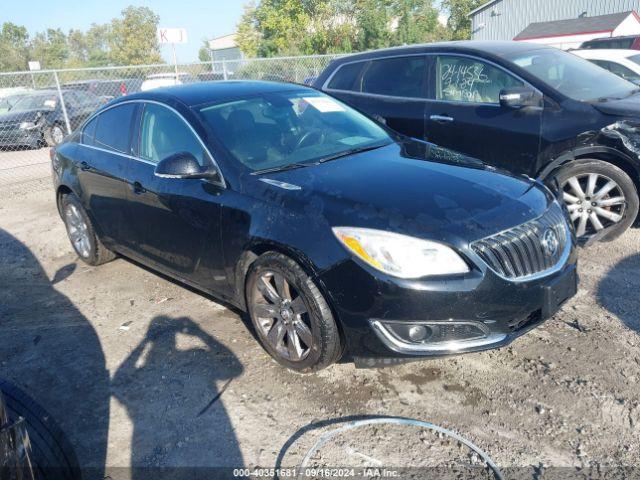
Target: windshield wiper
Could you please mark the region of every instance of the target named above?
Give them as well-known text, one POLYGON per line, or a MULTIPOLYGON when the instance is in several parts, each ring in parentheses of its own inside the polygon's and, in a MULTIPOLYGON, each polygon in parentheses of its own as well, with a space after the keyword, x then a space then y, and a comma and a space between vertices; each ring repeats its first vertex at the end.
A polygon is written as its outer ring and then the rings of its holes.
POLYGON ((259 170, 253 171, 250 175, 258 175, 268 173, 284 171, 299 168, 307 167, 313 165, 313 163, 290 163, 292 164, 287 164, 279 166, 271 167, 259 170))
POLYGON ((347 156, 373 150, 381 148, 390 144, 389 142, 384 144, 350 149, 345 151, 334 154, 321 158, 316 162, 319 164, 324 163, 330 161, 347 156))

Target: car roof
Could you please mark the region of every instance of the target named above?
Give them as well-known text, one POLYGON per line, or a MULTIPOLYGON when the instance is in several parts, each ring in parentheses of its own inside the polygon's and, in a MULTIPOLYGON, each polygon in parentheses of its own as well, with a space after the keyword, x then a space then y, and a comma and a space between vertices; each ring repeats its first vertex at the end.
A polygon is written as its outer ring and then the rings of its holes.
POLYGON ((574 53, 584 58, 607 59, 624 58, 628 58, 633 56, 640 55, 640 51, 636 50, 628 49, 580 49, 578 50, 572 50, 571 53, 574 53))
POLYGON ((434 52, 483 53, 501 57, 515 53, 521 53, 536 50, 554 48, 545 45, 527 42, 505 41, 452 41, 448 42, 438 42, 434 43, 395 47, 364 52, 339 58, 336 62, 351 61, 358 59, 365 59, 381 57, 387 55, 410 54, 416 54, 434 52))
POLYGON ((189 107, 210 103, 258 95, 265 93, 289 91, 293 90, 310 91, 316 91, 308 87, 288 83, 261 81, 237 80, 229 81, 215 81, 194 83, 183 85, 155 89, 144 92, 140 92, 118 99, 110 104, 133 99, 144 100, 154 100, 163 102, 172 101, 178 101, 189 107))

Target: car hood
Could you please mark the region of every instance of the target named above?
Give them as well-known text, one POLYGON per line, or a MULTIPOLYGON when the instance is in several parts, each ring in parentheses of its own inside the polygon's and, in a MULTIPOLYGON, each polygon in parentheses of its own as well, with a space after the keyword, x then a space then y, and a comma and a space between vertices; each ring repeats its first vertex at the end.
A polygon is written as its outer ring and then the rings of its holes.
POLYGON ((0 115, 0 124, 35 121, 39 116, 39 114, 42 114, 46 112, 46 110, 38 109, 33 110, 9 111, 0 115))
POLYGON ((451 151, 427 144, 417 156, 415 145, 391 144, 383 148, 338 159, 319 165, 259 176, 262 183, 287 182, 283 185, 270 185, 271 189, 280 189, 287 192, 286 196, 267 194, 271 201, 286 202, 286 207, 303 208, 310 222, 316 217, 332 226, 352 226, 383 229, 434 239, 446 239, 452 235, 463 241, 468 242, 502 231, 540 216, 547 208, 553 197, 548 190, 527 179, 497 172, 477 161, 451 151))
POLYGON ((611 99, 606 101, 591 103, 598 111, 610 115, 640 117, 640 93, 638 93, 622 99, 616 100, 611 99))

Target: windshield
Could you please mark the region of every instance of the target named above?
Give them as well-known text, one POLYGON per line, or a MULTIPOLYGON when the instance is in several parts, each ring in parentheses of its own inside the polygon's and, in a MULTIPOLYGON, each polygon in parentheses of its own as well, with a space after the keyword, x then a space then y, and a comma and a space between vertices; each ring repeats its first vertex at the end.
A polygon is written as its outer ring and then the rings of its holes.
POLYGON ((275 168, 304 163, 311 163, 353 151, 385 145, 392 141, 386 131, 361 114, 330 97, 314 91, 268 93, 241 100, 200 108, 199 113, 203 121, 213 134, 236 159, 253 171, 275 168))
POLYGON ((48 109, 52 110, 55 109, 57 101, 57 96, 54 94, 41 94, 39 95, 30 95, 22 97, 11 109, 11 111, 22 111, 40 109, 48 109))
POLYGON ((506 58, 558 91, 570 98, 581 101, 591 101, 603 98, 622 98, 631 94, 637 87, 633 84, 601 68, 588 61, 570 53, 554 49, 540 49, 522 53, 507 55, 506 58))

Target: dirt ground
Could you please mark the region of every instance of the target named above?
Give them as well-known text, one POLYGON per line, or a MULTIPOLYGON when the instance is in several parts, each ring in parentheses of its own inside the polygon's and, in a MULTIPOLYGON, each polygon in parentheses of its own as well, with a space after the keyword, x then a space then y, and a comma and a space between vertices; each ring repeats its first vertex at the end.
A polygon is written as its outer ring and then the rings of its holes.
MULTIPOLYGON (((55 208, 51 190, 0 198, 0 376, 15 383, 44 405, 67 433, 83 466, 96 468, 87 478, 103 478, 105 465, 112 478, 143 478, 127 467, 252 467, 295 466, 334 419, 367 415, 394 415, 426 421, 455 431, 485 451, 501 469, 519 471, 524 478, 540 478, 541 471, 598 475, 612 467, 636 467, 633 475, 640 476, 640 317, 638 295, 640 291, 640 230, 634 229, 617 241, 581 251, 579 293, 553 319, 501 350, 362 371, 349 364, 340 364, 314 375, 303 376, 288 372, 271 360, 255 341, 241 314, 123 259, 95 268, 82 264, 73 253, 55 208)), ((313 459, 317 465, 438 465, 440 461, 478 462, 472 453, 422 429, 380 426, 343 434, 313 459)))

